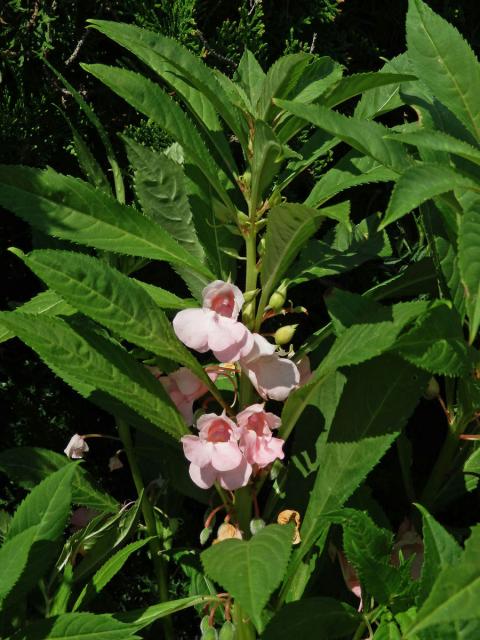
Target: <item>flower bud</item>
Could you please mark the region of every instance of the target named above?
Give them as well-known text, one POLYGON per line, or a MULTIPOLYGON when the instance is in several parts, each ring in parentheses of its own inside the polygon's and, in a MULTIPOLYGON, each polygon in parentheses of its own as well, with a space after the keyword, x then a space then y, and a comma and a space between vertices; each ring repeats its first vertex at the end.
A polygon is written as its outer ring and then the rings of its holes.
POLYGON ((277 329, 274 335, 275 343, 278 345, 284 345, 290 343, 295 333, 298 324, 293 325, 286 325, 277 329))
POLYGON ((259 518, 255 518, 250 521, 250 530, 253 536, 266 526, 265 522, 263 519, 259 518))
POLYGON ((210 628, 210 624, 209 617, 210 616, 206 615, 202 617, 200 624, 200 630, 202 634, 202 635, 210 628))
POLYGON ((265 250, 265 238, 266 237, 262 236, 258 243, 257 248, 258 255, 261 257, 263 257, 265 250))
POLYGON ((244 303, 248 303, 255 299, 258 294, 260 290, 258 289, 254 289, 256 290, 252 290, 244 292, 243 297, 244 295, 244 303))
POLYGON ((288 285, 285 279, 271 296, 268 303, 268 307, 272 309, 277 312, 281 311, 285 303, 286 299, 288 285))
POLYGON ((438 382, 435 377, 431 377, 428 383, 424 393, 424 398, 428 400, 432 400, 437 398, 440 394, 440 388, 438 382))
POLYGON ((201 635, 201 640, 218 640, 218 636, 217 632, 214 627, 210 627, 201 635))
POLYGON ((235 626, 230 621, 226 621, 223 625, 220 631, 219 636, 219 640, 234 640, 235 638, 235 626))
POLYGON ((206 543, 210 537, 212 530, 210 527, 206 527, 201 531, 200 536, 200 543, 203 547, 206 543))

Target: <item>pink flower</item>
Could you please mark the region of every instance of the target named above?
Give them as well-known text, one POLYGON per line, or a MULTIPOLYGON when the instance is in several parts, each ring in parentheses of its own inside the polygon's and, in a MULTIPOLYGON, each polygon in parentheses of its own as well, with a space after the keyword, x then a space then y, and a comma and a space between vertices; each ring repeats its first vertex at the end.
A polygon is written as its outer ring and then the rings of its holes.
POLYGON ((240 447, 246 458, 248 463, 257 465, 258 468, 264 468, 276 459, 284 459, 284 454, 282 449, 284 442, 282 439, 273 437, 272 430, 278 428, 281 423, 280 418, 272 413, 264 412, 264 404, 255 404, 248 407, 237 415, 237 424, 242 430, 239 443, 240 447))
POLYGON ((422 539, 409 519, 405 518, 401 523, 398 530, 395 543, 392 552, 391 561, 394 566, 400 566, 400 552, 405 562, 413 555, 415 556, 412 562, 411 569, 411 576, 414 581, 420 579, 424 556, 424 545, 422 539))
POLYGON ((242 368, 247 374, 251 382, 262 398, 282 401, 286 399, 291 391, 299 386, 300 380, 300 374, 296 365, 290 359, 279 357, 275 352, 275 347, 259 334, 253 334, 254 344, 248 355, 241 357, 240 362, 242 368))
POLYGON ((178 312, 173 320, 173 327, 177 336, 186 346, 202 353, 211 350, 219 361, 233 362, 249 352, 253 345, 253 337, 249 330, 237 320, 239 313, 244 301, 241 291, 234 285, 218 280, 208 285, 203 291, 203 307, 199 309, 186 309, 178 312))
POLYGON ((362 589, 358 575, 354 567, 347 559, 342 551, 337 551, 339 561, 344 580, 347 587, 360 601, 358 611, 362 611, 363 607, 362 589))
POLYGON ((199 436, 188 435, 181 438, 185 456, 191 462, 189 470, 193 482, 203 489, 209 488, 218 480, 223 488, 233 490, 246 485, 253 469, 240 450, 238 443, 242 430, 224 414, 220 416, 212 413, 201 416, 196 425, 199 431, 199 436))
POLYGON ((188 369, 183 367, 172 373, 163 377, 157 367, 149 367, 154 376, 159 380, 169 395, 172 401, 182 415, 188 425, 193 424, 193 403, 208 391, 207 386, 200 380, 188 369))
POLYGON ((74 434, 68 443, 64 451, 65 455, 72 459, 79 459, 83 458, 85 453, 89 451, 89 447, 86 441, 82 436, 78 434, 74 434))

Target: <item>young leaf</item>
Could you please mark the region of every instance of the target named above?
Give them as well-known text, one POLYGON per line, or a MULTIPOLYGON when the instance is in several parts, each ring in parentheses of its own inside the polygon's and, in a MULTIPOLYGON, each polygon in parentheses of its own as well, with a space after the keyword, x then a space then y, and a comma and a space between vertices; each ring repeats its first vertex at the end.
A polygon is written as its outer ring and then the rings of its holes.
POLYGON ((146 290, 129 277, 93 257, 73 252, 39 250, 22 257, 25 263, 54 290, 81 312, 109 328, 124 338, 157 354, 190 367, 204 382, 207 377, 199 363, 182 344, 175 335, 170 322, 148 294, 146 290))
POLYGON ((455 540, 428 512, 423 506, 417 505, 422 515, 423 523, 424 559, 422 566, 418 600, 418 605, 423 604, 428 597, 441 570, 458 562, 462 552, 461 548, 455 540))
POLYGON ((469 319, 469 344, 473 343, 477 334, 480 324, 480 258, 479 254, 480 238, 480 210, 477 202, 466 210, 460 221, 458 243, 458 264, 461 276, 461 280, 464 291, 466 309, 469 319))
POLYGON ((439 572, 427 598, 419 610, 415 620, 404 635, 405 638, 413 638, 419 631, 452 622, 461 622, 478 619, 478 610, 477 605, 480 594, 480 526, 472 528, 472 534, 465 544, 465 549, 458 560, 452 565, 447 565, 439 572))
POLYGON ((408 56, 412 64, 413 70, 439 100, 445 104, 465 125, 480 142, 480 99, 478 92, 480 85, 480 65, 471 48, 455 28, 445 20, 433 12, 431 8, 421 0, 410 0, 406 23, 407 33, 408 56))
POLYGON ((292 638, 307 638, 311 636, 312 629, 315 629, 315 640, 330 640, 347 637, 354 633, 362 619, 359 613, 345 603, 330 598, 316 597, 303 599, 297 602, 292 602, 282 607, 269 622, 262 636, 262 640, 292 640, 292 638))
POLYGON ((160 383, 146 369, 124 350, 109 340, 79 324, 75 324, 75 329, 60 319, 14 313, 0 313, 0 322, 13 329, 23 342, 35 350, 50 368, 63 379, 86 397, 95 396, 97 388, 123 403, 148 420, 161 428, 174 438, 178 438, 188 432, 183 420, 160 383))
POLYGON ((251 163, 252 172, 251 191, 251 201, 257 207, 265 190, 267 189, 280 167, 280 161, 282 157, 282 148, 272 129, 267 124, 260 120, 256 120, 255 124, 253 144, 253 155, 251 163))
POLYGON ((111 194, 111 188, 107 178, 99 164, 83 138, 73 125, 69 119, 65 116, 72 133, 74 148, 78 163, 86 179, 95 187, 106 192, 107 194, 111 194))
POLYGON ((81 65, 87 71, 102 82, 136 109, 159 124, 175 141, 181 144, 187 154, 200 169, 229 210, 233 210, 233 205, 221 178, 223 174, 209 153, 198 131, 180 107, 156 84, 139 74, 129 70, 97 64, 81 65))
POLYGON ((166 261, 179 266, 189 267, 207 277, 212 277, 211 272, 162 229, 133 208, 122 205, 112 198, 79 179, 59 174, 51 169, 42 170, 25 167, 2 165, 0 169, 0 203, 40 230, 50 235, 100 249, 166 261))
POLYGON ((278 587, 284 574, 290 554, 293 534, 291 526, 269 525, 259 531, 250 541, 232 539, 223 541, 209 548, 201 554, 202 563, 208 576, 226 588, 251 618, 259 631, 263 630, 263 623, 261 614, 271 593, 278 587))
POLYGON ((243 89, 249 101, 251 110, 258 100, 260 91, 266 75, 259 63, 252 52, 246 48, 241 58, 235 73, 234 79, 243 89))
POLYGON ((393 190, 385 216, 379 228, 382 229, 392 222, 400 218, 428 200, 445 193, 458 189, 469 189, 475 192, 480 192, 480 186, 473 180, 456 170, 444 165, 428 163, 421 163, 408 168, 399 178, 393 190))

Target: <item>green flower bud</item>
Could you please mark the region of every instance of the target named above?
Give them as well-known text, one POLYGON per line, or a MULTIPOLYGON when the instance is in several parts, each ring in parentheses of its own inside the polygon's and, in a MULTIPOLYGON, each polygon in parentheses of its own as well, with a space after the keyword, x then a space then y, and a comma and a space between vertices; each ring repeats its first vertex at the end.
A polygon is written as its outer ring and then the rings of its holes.
POLYGON ((295 333, 298 324, 293 325, 286 325, 277 329, 274 335, 275 343, 278 345, 284 345, 290 343, 295 333))
POLYGON ((202 634, 201 639, 202 640, 218 640, 218 635, 216 630, 212 627, 210 627, 202 634))
POLYGON ((280 192, 278 191, 274 191, 269 198, 269 202, 270 208, 272 208, 277 205, 279 205, 282 201, 282 196, 280 192))
POLYGON ((262 238, 259 240, 257 248, 258 254, 261 258, 264 254, 265 250, 265 238, 263 235, 262 238))
POLYGON ((255 289, 250 291, 244 292, 244 299, 245 303, 248 303, 255 299, 255 298, 258 294, 260 290, 259 289, 255 289))
POLYGON ((203 635, 210 627, 209 620, 209 616, 207 615, 205 616, 203 616, 200 623, 200 630, 202 634, 203 635))
POLYGON ((287 294, 287 290, 288 286, 285 279, 271 296, 268 303, 268 307, 272 309, 277 312, 281 311, 285 303, 287 294))
POLYGON ((263 519, 259 518, 255 518, 250 521, 250 530, 253 536, 266 526, 265 522, 263 519))
POLYGON ((212 528, 207 527, 202 530, 200 534, 200 543, 202 546, 206 544, 212 532, 212 528))
POLYGON ((235 632, 235 627, 232 622, 228 621, 226 621, 222 627, 219 634, 219 640, 235 640, 236 633, 235 632))
POLYGON ((428 400, 432 400, 437 398, 440 394, 440 388, 438 383, 435 377, 431 377, 425 390, 424 394, 424 398, 428 400))

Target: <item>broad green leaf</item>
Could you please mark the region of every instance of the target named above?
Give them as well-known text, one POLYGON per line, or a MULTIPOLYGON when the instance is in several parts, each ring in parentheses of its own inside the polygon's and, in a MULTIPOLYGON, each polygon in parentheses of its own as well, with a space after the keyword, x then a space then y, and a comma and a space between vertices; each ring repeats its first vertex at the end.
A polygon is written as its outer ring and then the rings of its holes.
POLYGON ((309 638, 315 628, 315 640, 328 640, 347 637, 354 633, 361 621, 361 615, 347 604, 330 598, 312 597, 288 604, 282 607, 269 622, 262 636, 262 640, 292 640, 292 638, 309 638))
POLYGON ((419 589, 419 595, 417 604, 421 605, 428 597, 436 581, 440 571, 455 564, 459 560, 462 551, 460 547, 453 537, 432 517, 424 507, 417 505, 422 515, 423 523, 424 559, 422 566, 422 570, 419 589))
POLYGON ((120 347, 79 323, 75 323, 75 329, 61 319, 14 313, 0 313, 0 322, 15 331, 19 338, 37 352, 49 367, 58 375, 86 397, 95 395, 97 388, 123 403, 173 437, 178 438, 187 432, 186 425, 162 386, 147 369, 120 347), (77 385, 79 378, 82 384, 77 385))
MULTIPOLYGON (((74 309, 64 301, 53 291, 48 290, 38 294, 25 303, 16 308, 23 313, 40 314, 44 314, 48 316, 54 316, 58 315, 67 316, 76 313, 74 309)), ((15 337, 14 333, 0 324, 0 343, 15 337)))
POLYGON ((111 197, 79 179, 59 174, 51 169, 42 170, 16 166, 0 165, 0 204, 15 213, 38 229, 50 235, 100 249, 166 261, 178 266, 189 267, 201 274, 211 278, 211 272, 162 229, 133 208, 121 204, 111 197))
POLYGON ((241 58, 235 73, 234 79, 243 89, 249 101, 250 110, 257 103, 260 91, 266 75, 261 66, 251 51, 246 48, 241 58))
POLYGON ((443 165, 428 163, 420 163, 408 168, 399 178, 393 190, 385 216, 380 226, 381 230, 392 222, 400 218, 428 200, 456 189, 469 189, 475 192, 480 192, 480 186, 471 179, 452 168, 443 165))
POLYGON ((425 129, 420 129, 417 131, 396 134, 389 136, 390 139, 418 147, 451 154, 459 156, 480 165, 480 151, 467 142, 441 131, 425 129))
MULTIPOLYGON (((428 375, 422 374, 414 367, 392 355, 385 355, 351 369, 329 431, 321 435, 316 446, 317 463, 318 469, 301 529, 302 543, 294 553, 289 566, 288 575, 293 577, 309 551, 320 538, 324 541, 328 525, 320 518, 329 512, 339 509, 353 493, 389 448, 413 411, 424 390, 428 375)), ((315 379, 296 393, 304 393, 302 406, 296 407, 295 415, 299 415, 317 390, 318 385, 323 384, 327 378, 327 374, 317 375, 315 379)), ((297 593, 295 599, 302 595, 297 593)))
POLYGON ((326 172, 315 185, 305 201, 306 206, 318 207, 337 194, 347 189, 369 183, 395 181, 398 177, 395 172, 385 167, 377 161, 354 150, 348 153, 333 167, 326 172))
POLYGON ((208 378, 197 361, 176 337, 170 322, 146 291, 130 278, 95 258, 74 252, 39 250, 22 257, 25 263, 54 290, 81 312, 107 327, 122 337, 159 355, 188 366, 198 374, 204 381, 208 378))
POLYGON ((434 95, 450 109, 480 141, 480 99, 478 92, 480 85, 480 65, 471 48, 456 29, 445 20, 433 12, 431 8, 421 0, 410 0, 406 23, 408 54, 415 74, 427 85, 434 95))
POLYGON ((261 614, 272 592, 278 587, 284 574, 290 554, 293 534, 291 526, 273 525, 267 525, 248 541, 232 539, 226 540, 212 546, 201 554, 202 563, 208 576, 226 588, 239 603, 244 611, 250 616, 258 630, 262 632, 263 626, 261 614))
POLYGON ((106 561, 104 565, 98 570, 89 582, 85 585, 74 604, 72 610, 74 612, 82 608, 99 593, 122 568, 132 553, 143 547, 152 538, 145 538, 131 543, 127 545, 118 551, 106 561))
POLYGON ((24 530, 6 541, 0 548, 0 563, 2 570, 0 580, 0 612, 2 608, 2 602, 15 586, 20 578, 26 566, 31 548, 37 536, 37 525, 24 530))
POLYGON ((448 376, 461 376, 470 374, 478 360, 478 354, 465 341, 461 322, 456 310, 450 308, 445 304, 433 306, 425 315, 420 317, 413 328, 398 339, 395 349, 401 356, 413 364, 434 374, 440 374, 448 376))
MULTIPOLYGON (((244 135, 237 112, 231 105, 227 95, 212 70, 203 63, 200 57, 192 53, 173 39, 152 31, 146 30, 133 25, 110 21, 96 20, 88 20, 93 27, 133 53, 163 78, 163 63, 168 63, 173 68, 175 75, 180 76, 186 85, 190 84, 206 97, 235 134, 241 141, 245 142, 244 135)), ((168 83, 171 74, 166 77, 168 83)))
POLYGON ((466 309, 469 320, 469 341, 471 345, 474 341, 480 325, 480 257, 479 253, 480 243, 480 209, 477 203, 466 211, 461 219, 459 227, 458 248, 458 262, 465 299, 466 309))
POLYGON ((258 120, 255 123, 253 143, 253 156, 251 162, 251 171, 252 175, 251 184, 251 200, 254 206, 257 207, 265 191, 271 183, 273 178, 279 170, 282 157, 282 148, 272 129, 264 121, 258 120))
POLYGON ((10 640, 124 640, 128 639, 140 640, 139 636, 133 635, 136 630, 118 620, 111 614, 75 613, 68 613, 37 622, 33 623, 11 636, 10 640))
POLYGON ((406 74, 378 72, 368 72, 364 73, 354 74, 341 79, 329 90, 324 93, 319 101, 320 104, 332 108, 370 89, 394 84, 398 85, 401 83, 416 80, 416 76, 410 74, 406 74))
MULTIPOLYGON (((71 464, 69 460, 64 454, 60 454, 50 450, 34 447, 17 447, 0 452, 0 470, 7 475, 9 479, 25 489, 30 490, 49 475, 61 468, 71 464)), ((76 466, 71 482, 72 496, 72 503, 88 507, 103 512, 115 512, 120 505, 113 497, 97 488, 92 477, 82 466, 76 466)))
POLYGON ((157 123, 176 141, 181 144, 185 151, 200 169, 229 210, 234 208, 220 176, 222 172, 209 153, 198 131, 180 107, 156 84, 139 74, 129 70, 97 64, 81 65, 86 70, 125 100, 136 109, 157 123))
POLYGON ((71 495, 71 484, 77 465, 73 462, 59 469, 47 477, 30 492, 17 509, 10 524, 7 539, 11 539, 25 530, 35 526, 37 530, 34 540, 54 540, 62 534, 70 511, 71 495))
POLYGON ((453 622, 461 622, 478 619, 478 600, 480 596, 480 527, 476 526, 472 530, 471 537, 466 541, 465 549, 457 561, 452 565, 447 565, 439 572, 427 598, 419 610, 415 620, 405 634, 404 638, 411 638, 421 630, 453 622))
POLYGON ((358 118, 351 118, 319 105, 303 105, 290 101, 276 100, 276 104, 287 111, 311 123, 337 137, 365 155, 369 156, 386 167, 398 173, 402 173, 411 161, 402 146, 384 137, 390 132, 387 128, 375 122, 362 120, 358 118))
POLYGON ((274 105, 273 98, 288 98, 291 91, 294 89, 308 65, 312 62, 313 58, 312 54, 300 53, 286 55, 278 59, 267 71, 264 81, 259 90, 259 97, 256 107, 256 114, 258 118, 268 123, 279 109, 274 105))

